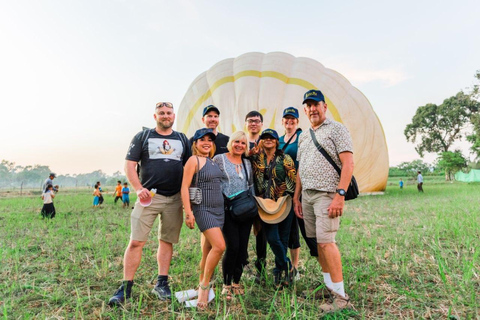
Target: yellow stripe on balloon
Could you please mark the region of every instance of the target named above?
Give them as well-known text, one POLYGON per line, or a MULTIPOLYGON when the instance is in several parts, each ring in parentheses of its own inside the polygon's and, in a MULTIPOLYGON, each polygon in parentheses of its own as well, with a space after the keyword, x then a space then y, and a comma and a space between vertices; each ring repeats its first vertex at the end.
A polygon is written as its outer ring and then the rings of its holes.
MULTIPOLYGON (((241 78, 251 76, 261 78, 275 78, 287 84, 298 85, 308 90, 319 89, 311 83, 305 80, 297 78, 291 78, 281 73, 274 71, 245 70, 238 73, 233 76, 228 76, 218 80, 200 97, 189 111, 186 120, 182 129, 182 132, 187 132, 193 118, 196 113, 206 100, 210 98, 215 90, 224 84, 236 81, 241 78)), ((326 95, 325 99, 329 110, 336 121, 343 123, 339 113, 335 106, 326 95)), ((267 111, 263 109, 259 111, 263 116, 267 111)), ((274 114, 274 120, 275 118, 275 112, 274 114)))

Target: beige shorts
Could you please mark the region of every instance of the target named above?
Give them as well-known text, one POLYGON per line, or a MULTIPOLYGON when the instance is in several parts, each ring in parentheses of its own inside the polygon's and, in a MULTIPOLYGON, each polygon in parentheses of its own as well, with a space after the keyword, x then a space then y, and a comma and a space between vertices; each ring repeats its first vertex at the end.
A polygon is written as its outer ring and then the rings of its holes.
POLYGON ((147 241, 150 232, 157 216, 160 216, 158 231, 158 239, 170 243, 178 243, 180 231, 183 223, 183 210, 180 192, 172 196, 165 196, 157 194, 153 197, 151 206, 145 207, 141 206, 137 198, 134 208, 131 214, 131 240, 143 241, 147 241))
POLYGON ((332 218, 328 217, 328 208, 332 201, 336 193, 311 190, 306 190, 302 192, 302 206, 305 228, 307 237, 316 237, 318 243, 335 243, 335 239, 339 226, 340 217, 332 218))

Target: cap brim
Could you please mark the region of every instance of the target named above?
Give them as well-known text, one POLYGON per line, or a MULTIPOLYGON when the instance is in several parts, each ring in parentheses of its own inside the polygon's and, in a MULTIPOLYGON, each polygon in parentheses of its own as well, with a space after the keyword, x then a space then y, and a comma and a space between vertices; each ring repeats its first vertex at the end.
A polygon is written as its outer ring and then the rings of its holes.
POLYGON ((193 141, 196 141, 202 138, 207 135, 210 135, 213 141, 215 141, 216 137, 216 136, 213 132, 209 132, 207 133, 202 135, 193 141))
POLYGON ((204 112, 203 115, 204 117, 208 112, 213 111, 217 112, 218 115, 220 115, 220 112, 218 108, 214 107, 211 108, 207 109, 209 110, 206 110, 205 114, 204 112))
POLYGON ((274 139, 278 140, 278 138, 273 136, 274 135, 268 134, 264 134, 260 136, 260 139, 263 139, 268 136, 273 138, 274 139))

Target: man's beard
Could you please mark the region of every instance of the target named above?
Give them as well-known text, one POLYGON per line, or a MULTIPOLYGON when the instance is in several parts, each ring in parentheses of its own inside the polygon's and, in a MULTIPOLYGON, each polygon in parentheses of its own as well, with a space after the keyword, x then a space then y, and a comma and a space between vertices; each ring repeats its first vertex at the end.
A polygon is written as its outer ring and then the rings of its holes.
POLYGON ((168 129, 172 127, 174 122, 172 121, 165 120, 165 121, 158 122, 158 125, 163 129, 168 129))

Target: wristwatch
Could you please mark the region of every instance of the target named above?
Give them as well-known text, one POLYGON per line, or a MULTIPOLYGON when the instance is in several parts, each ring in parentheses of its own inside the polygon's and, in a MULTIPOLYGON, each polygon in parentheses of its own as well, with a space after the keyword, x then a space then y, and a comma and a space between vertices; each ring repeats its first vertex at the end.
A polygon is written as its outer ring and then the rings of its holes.
POLYGON ((346 192, 344 189, 337 189, 336 192, 337 193, 341 196, 345 196, 346 192))

